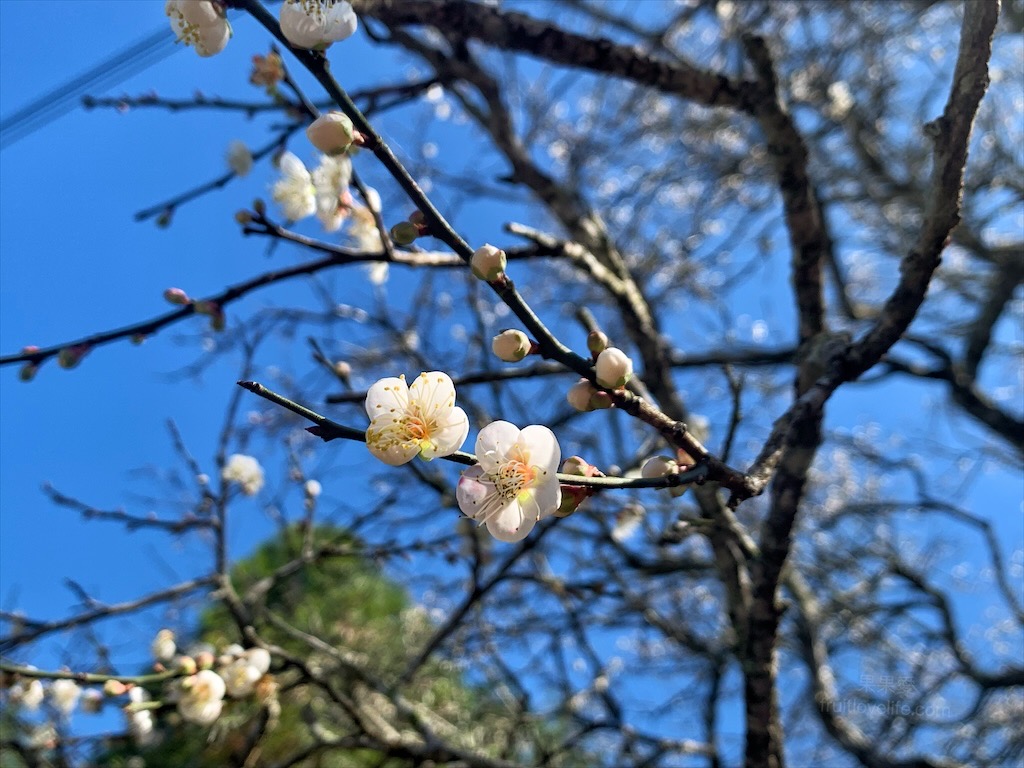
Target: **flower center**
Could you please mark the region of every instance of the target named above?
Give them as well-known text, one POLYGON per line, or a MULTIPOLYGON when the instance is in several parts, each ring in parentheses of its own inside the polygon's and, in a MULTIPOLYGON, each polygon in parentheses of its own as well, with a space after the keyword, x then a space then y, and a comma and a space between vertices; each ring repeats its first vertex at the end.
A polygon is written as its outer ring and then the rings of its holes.
POLYGON ((525 490, 533 485, 537 474, 536 469, 519 460, 513 459, 500 466, 496 474, 492 476, 496 491, 505 501, 511 501, 517 498, 525 490))

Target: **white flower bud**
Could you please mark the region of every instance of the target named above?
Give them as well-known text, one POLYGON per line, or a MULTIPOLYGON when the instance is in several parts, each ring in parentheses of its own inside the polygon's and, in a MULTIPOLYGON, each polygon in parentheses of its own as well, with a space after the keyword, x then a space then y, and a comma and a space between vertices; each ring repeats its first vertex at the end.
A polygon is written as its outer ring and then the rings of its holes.
POLYGON ((648 479, 652 479, 664 477, 671 474, 677 474, 679 470, 678 462, 668 457, 660 456, 656 456, 650 458, 645 461, 641 469, 641 477, 648 479))
POLYGON ((507 264, 507 257, 504 251, 489 244, 485 244, 476 250, 471 257, 470 265, 474 275, 483 280, 491 282, 502 276, 507 264))
POLYGON ((343 153, 352 145, 354 138, 354 128, 351 119, 340 111, 332 111, 320 116, 306 128, 306 135, 310 142, 320 151, 329 155, 338 155, 343 153))
POLYGON ((520 361, 529 354, 532 345, 528 336, 520 330, 512 329, 507 329, 494 337, 492 341, 492 351, 502 361, 511 363, 520 361))
POLYGON ((305 495, 310 498, 316 498, 322 493, 322 485, 318 480, 311 479, 306 481, 304 488, 305 495))
POLYGON ((578 411, 585 412, 593 410, 590 404, 591 398, 596 392, 596 390, 589 380, 581 378, 579 382, 571 387, 567 393, 567 401, 578 411))
POLYGON ((600 353, 596 362, 596 378, 599 385, 608 389, 617 389, 623 387, 631 378, 633 371, 633 364, 629 357, 619 349, 614 347, 609 347, 600 353))

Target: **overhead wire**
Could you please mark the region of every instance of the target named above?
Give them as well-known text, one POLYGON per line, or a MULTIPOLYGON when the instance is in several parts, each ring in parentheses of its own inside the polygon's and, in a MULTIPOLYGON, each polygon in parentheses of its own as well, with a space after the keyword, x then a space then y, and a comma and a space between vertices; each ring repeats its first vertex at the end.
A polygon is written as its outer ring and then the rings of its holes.
POLYGON ((123 81, 165 58, 176 50, 174 37, 164 25, 128 47, 103 60, 83 73, 69 80, 39 97, 10 115, 0 118, 0 150, 4 149, 48 124, 77 106, 87 91, 101 92, 123 81))

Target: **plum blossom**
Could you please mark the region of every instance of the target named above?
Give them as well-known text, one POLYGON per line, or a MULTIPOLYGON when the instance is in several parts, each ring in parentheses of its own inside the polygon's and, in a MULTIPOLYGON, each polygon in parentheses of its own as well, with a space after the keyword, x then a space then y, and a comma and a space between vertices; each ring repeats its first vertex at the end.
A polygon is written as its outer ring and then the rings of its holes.
POLYGON ((223 50, 232 35, 231 27, 224 14, 223 7, 209 0, 166 0, 165 13, 170 19, 171 27, 179 41, 194 47, 200 57, 209 57, 223 50))
POLYGON ((258 461, 253 457, 241 454, 233 454, 228 459, 222 471, 221 476, 224 481, 238 483, 242 488, 243 494, 251 496, 257 494, 264 484, 264 472, 258 461))
POLYGON ((226 688, 225 681, 212 670, 202 670, 186 678, 181 683, 182 693, 177 705, 179 713, 186 721, 201 725, 211 725, 221 714, 226 688))
POLYGON ((283 152, 278 161, 278 166, 283 176, 273 186, 272 197, 281 208, 286 218, 291 221, 298 221, 317 212, 317 191, 310 173, 300 159, 291 152, 283 152))
POLYGON ((371 423, 366 433, 367 448, 379 459, 392 466, 404 465, 418 454, 427 460, 452 454, 462 446, 468 434, 468 417, 462 409, 455 406, 456 392, 451 378, 442 371, 420 373, 411 386, 407 385, 404 375, 398 378, 390 377, 379 380, 368 390, 365 407, 371 423))
POLYGON ((263 648, 253 648, 239 654, 219 671, 224 680, 227 694, 234 698, 242 698, 252 693, 257 684, 270 667, 270 654, 263 648))
POLYGON ((561 454, 557 440, 551 430, 541 425, 530 425, 521 430, 509 422, 496 421, 481 429, 476 442, 477 464, 463 472, 457 488, 457 498, 460 509, 472 519, 487 526, 489 533, 500 541, 515 542, 525 538, 539 520, 553 513, 560 506, 561 494, 557 473, 561 454))
POLYGON ((41 681, 37 679, 33 679, 26 684, 18 682, 10 690, 10 701, 13 703, 18 703, 28 711, 35 711, 39 707, 43 700, 45 695, 45 691, 41 681))
POLYGON ((50 696, 54 706, 65 716, 69 716, 77 705, 82 692, 80 687, 75 681, 68 679, 58 679, 53 681, 50 690, 50 696))
POLYGON ((316 214, 325 230, 329 232, 337 231, 351 210, 353 201, 349 189, 352 173, 351 159, 343 155, 335 157, 324 155, 319 165, 311 174, 316 200, 316 214))
POLYGON ((287 0, 281 5, 280 18, 281 32, 294 47, 316 50, 324 50, 333 43, 349 38, 357 30, 358 20, 350 3, 343 0, 287 0))

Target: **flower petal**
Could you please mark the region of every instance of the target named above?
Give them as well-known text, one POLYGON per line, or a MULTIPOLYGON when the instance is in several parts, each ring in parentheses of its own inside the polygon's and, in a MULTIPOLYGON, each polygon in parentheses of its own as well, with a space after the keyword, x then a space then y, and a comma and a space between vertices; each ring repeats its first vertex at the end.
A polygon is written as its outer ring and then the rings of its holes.
POLYGON ((553 432, 547 427, 540 425, 529 425, 522 430, 518 437, 518 443, 524 455, 529 457, 529 464, 543 470, 552 476, 557 472, 561 457, 560 448, 553 432))
POLYGON ((468 417, 462 408, 454 407, 444 423, 432 437, 436 447, 434 456, 448 456, 461 448, 468 436, 469 426, 468 417))
POLYGON ((293 153, 286 151, 279 156, 278 165, 279 169, 283 175, 301 179, 306 182, 311 180, 309 173, 300 159, 293 153))
POLYGON ((380 440, 381 429, 371 426, 367 431, 367 448, 378 459, 391 466, 398 466, 408 463, 420 452, 420 446, 410 441, 399 442, 392 440, 380 440))
POLYGON ((379 380, 369 388, 365 403, 367 414, 372 421, 385 414, 393 413, 403 417, 408 407, 409 399, 409 389, 404 378, 388 377, 379 380))
POLYGON ((487 520, 486 525, 489 533, 500 541, 511 543, 524 539, 532 530, 536 523, 534 515, 525 515, 518 501, 513 501, 487 520))
MULTIPOLYGON (((532 500, 537 508, 537 513, 541 519, 545 518, 558 509, 561 503, 561 488, 556 478, 551 473, 549 481, 539 483, 533 490, 533 496, 532 500)), ((532 513, 532 509, 527 512, 532 513)))
POLYGON ((422 372, 415 380, 409 388, 410 398, 419 404, 422 417, 444 420, 454 407, 456 395, 454 384, 451 379, 446 373, 439 371, 422 372))
POLYGON ((479 513, 486 503, 489 496, 493 495, 494 487, 481 481, 483 470, 479 465, 474 465, 465 470, 462 474, 456 488, 456 497, 460 510, 469 517, 476 519, 479 513))
POLYGON ((515 444, 521 431, 514 425, 506 421, 498 420, 487 425, 479 432, 476 442, 476 452, 478 461, 486 472, 490 473, 496 470, 499 463, 503 463, 508 452, 515 444))

